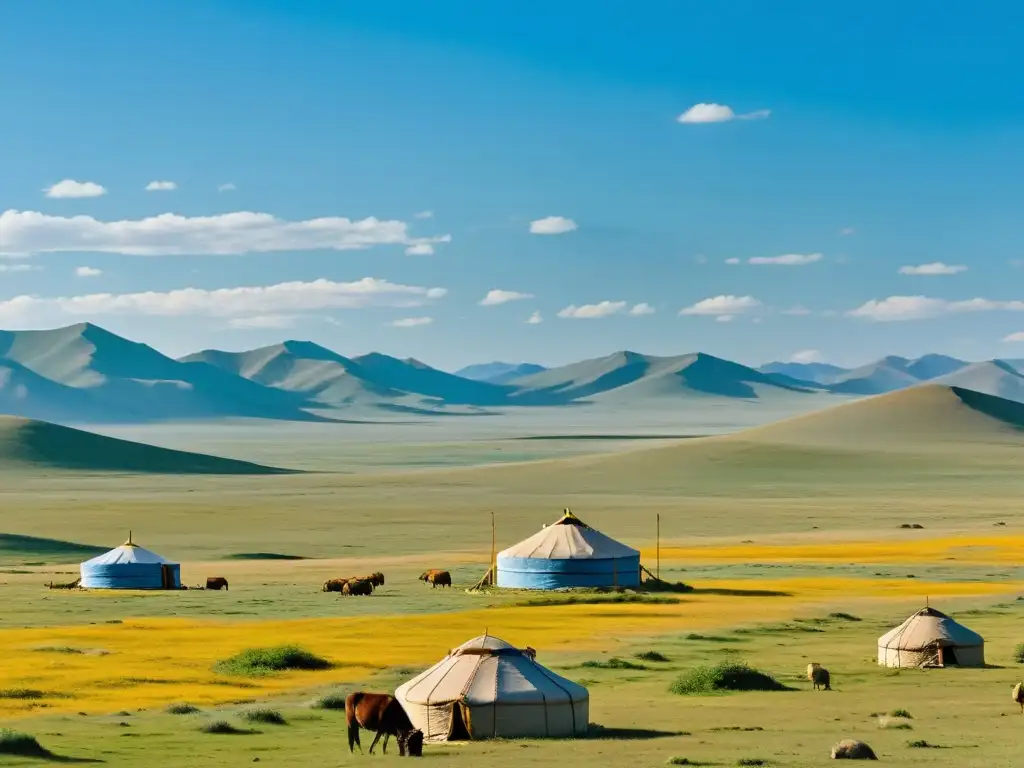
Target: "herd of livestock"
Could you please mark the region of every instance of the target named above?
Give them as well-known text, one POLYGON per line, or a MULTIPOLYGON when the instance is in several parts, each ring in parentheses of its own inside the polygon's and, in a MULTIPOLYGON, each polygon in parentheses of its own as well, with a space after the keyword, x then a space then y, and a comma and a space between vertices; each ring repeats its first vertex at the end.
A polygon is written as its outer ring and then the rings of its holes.
MULTIPOLYGON (((384 573, 376 572, 368 576, 330 579, 322 587, 322 592, 335 592, 345 595, 370 595, 378 587, 384 585, 385 581, 384 573)), ((449 571, 432 569, 425 572, 419 576, 419 580, 429 583, 434 588, 439 587, 451 587, 453 583, 449 571)))

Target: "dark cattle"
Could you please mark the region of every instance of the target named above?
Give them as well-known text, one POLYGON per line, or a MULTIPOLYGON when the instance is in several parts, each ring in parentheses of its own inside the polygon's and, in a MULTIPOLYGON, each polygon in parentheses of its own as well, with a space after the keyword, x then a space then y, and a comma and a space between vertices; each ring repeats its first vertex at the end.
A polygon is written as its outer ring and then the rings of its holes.
POLYGON ((431 584, 433 589, 439 586, 452 587, 452 581, 449 571, 432 569, 425 572, 418 579, 431 584))
POLYGON ((422 756, 423 733, 414 727, 400 703, 388 694, 356 692, 346 696, 346 719, 350 752, 357 746, 362 750, 358 732, 362 728, 375 732, 375 737, 368 751, 371 755, 379 739, 384 736, 383 750, 385 754, 388 740, 392 735, 397 738, 400 756, 422 756))
POLYGON ((813 688, 816 690, 821 689, 828 690, 832 690, 830 684, 830 674, 828 670, 819 666, 814 669, 812 677, 813 688))
POLYGON ((343 595, 371 595, 373 591, 372 585, 368 580, 360 579, 350 579, 344 584, 341 591, 343 595))
POLYGON ((206 590, 218 590, 222 589, 227 590, 229 589, 228 580, 223 577, 211 577, 206 579, 206 590))
POLYGON ((366 579, 375 587, 385 585, 385 580, 383 572, 376 572, 372 574, 366 579))
POLYGON ((322 588, 322 592, 341 592, 344 586, 350 579, 339 578, 333 579, 326 581, 322 588))

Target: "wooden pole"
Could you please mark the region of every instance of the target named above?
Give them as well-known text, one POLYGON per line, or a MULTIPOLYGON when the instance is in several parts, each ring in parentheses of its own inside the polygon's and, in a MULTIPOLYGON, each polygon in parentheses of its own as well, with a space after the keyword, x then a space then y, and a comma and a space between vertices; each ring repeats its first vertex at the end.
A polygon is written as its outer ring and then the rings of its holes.
POLYGON ((490 559, 490 567, 491 575, 490 580, 491 586, 494 586, 496 581, 496 546, 495 519, 494 512, 492 509, 491 513, 492 543, 490 559))
POLYGON ((657 515, 657 533, 656 556, 656 579, 660 581, 660 512, 657 515))

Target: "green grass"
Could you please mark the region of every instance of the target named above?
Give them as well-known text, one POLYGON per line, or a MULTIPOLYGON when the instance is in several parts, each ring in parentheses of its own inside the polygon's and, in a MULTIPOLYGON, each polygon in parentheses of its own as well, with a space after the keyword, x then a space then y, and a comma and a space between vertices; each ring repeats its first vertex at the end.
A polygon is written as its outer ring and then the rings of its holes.
POLYGON ((791 689, 767 674, 741 663, 724 662, 711 666, 699 666, 679 676, 670 686, 670 692, 677 695, 695 695, 737 691, 785 691, 791 689))
POLYGON ((313 707, 317 709, 332 710, 345 710, 346 693, 329 693, 322 696, 314 701, 313 707))
POLYGON ((207 734, 220 735, 246 735, 258 732, 246 729, 240 729, 229 722, 224 720, 219 720, 204 724, 199 728, 200 732, 207 734))
POLYGON ((242 716, 247 722, 254 723, 274 725, 288 725, 287 721, 280 711, 267 708, 258 708, 245 711, 242 716))
POLYGON ((718 635, 707 635, 696 633, 690 633, 685 636, 685 640, 705 642, 726 643, 732 643, 747 642, 746 638, 718 635))
POLYGON ((931 744, 925 740, 915 740, 907 742, 907 748, 937 748, 937 745, 931 744))
POLYGON ((1020 643, 1015 646, 1013 651, 1012 656, 1013 661, 1017 663, 1024 664, 1024 643, 1020 643))
POLYGON ((611 658, 606 660, 590 660, 583 662, 580 666, 584 668, 612 669, 617 670, 648 670, 647 666, 624 659, 618 658, 611 658))
POLYGON ((51 752, 40 745, 36 738, 28 734, 8 729, 0 729, 0 755, 4 755, 48 760, 54 757, 51 752))
POLYGON ((24 565, 31 563, 75 562, 91 558, 108 551, 109 547, 83 544, 57 539, 6 533, 0 533, 0 562, 24 565))
POLYGON ((49 692, 36 689, 26 688, 12 688, 8 689, 0 689, 0 699, 39 700, 49 698, 71 698, 66 694, 55 692, 49 692))
POLYGON ((302 670, 311 671, 328 669, 333 666, 330 661, 318 656, 307 650, 297 646, 281 646, 276 648, 256 649, 248 649, 234 656, 217 663, 214 668, 216 672, 227 675, 256 677, 285 671, 302 670))
POLYGON ((551 606, 574 605, 625 604, 639 603, 646 604, 679 604, 679 599, 668 596, 639 593, 614 593, 610 594, 573 594, 531 598, 513 603, 516 606, 551 606))

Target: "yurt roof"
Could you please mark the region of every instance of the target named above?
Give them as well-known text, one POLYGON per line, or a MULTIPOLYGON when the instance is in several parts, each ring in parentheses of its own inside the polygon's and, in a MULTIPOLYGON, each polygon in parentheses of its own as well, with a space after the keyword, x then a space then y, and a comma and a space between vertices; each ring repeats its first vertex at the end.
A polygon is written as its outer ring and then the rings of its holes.
POLYGON ((920 650, 937 645, 944 646, 974 647, 982 645, 984 641, 982 636, 966 627, 940 611, 930 607, 926 607, 912 615, 900 625, 879 638, 878 645, 882 647, 900 650, 920 650))
POLYGON ((137 545, 130 538, 125 543, 103 554, 86 561, 84 565, 91 566, 124 564, 173 564, 172 562, 153 552, 137 545))
POLYGON ((510 644, 497 638, 482 636, 460 646, 435 665, 399 687, 396 693, 400 698, 416 704, 435 705, 458 701, 473 705, 529 703, 551 703, 586 700, 590 697, 586 688, 562 677, 544 667, 510 644))
POLYGON ((500 552, 499 558, 572 559, 613 559, 639 556, 639 552, 615 540, 587 525, 566 508, 562 518, 530 537, 500 552))

